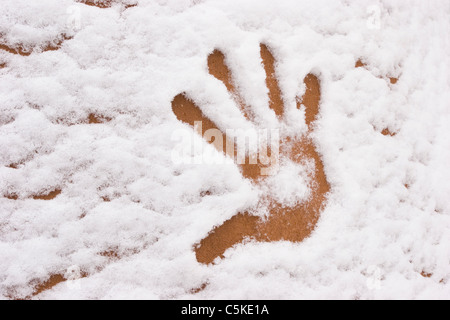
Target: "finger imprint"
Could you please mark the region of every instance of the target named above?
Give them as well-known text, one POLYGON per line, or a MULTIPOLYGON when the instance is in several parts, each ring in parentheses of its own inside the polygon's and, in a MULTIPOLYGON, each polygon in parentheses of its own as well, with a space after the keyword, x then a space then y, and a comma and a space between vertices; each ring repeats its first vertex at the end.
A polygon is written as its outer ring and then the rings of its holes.
POLYGON ((46 200, 46 201, 55 199, 58 195, 60 195, 62 191, 59 189, 57 189, 47 194, 38 195, 34 196, 33 197, 34 200, 46 200))
POLYGON ((282 98, 281 89, 280 91, 278 80, 276 76, 275 69, 275 59, 267 46, 261 43, 261 56, 266 74, 266 84, 269 91, 269 106, 275 113, 278 117, 282 117, 284 112, 284 104, 282 98))

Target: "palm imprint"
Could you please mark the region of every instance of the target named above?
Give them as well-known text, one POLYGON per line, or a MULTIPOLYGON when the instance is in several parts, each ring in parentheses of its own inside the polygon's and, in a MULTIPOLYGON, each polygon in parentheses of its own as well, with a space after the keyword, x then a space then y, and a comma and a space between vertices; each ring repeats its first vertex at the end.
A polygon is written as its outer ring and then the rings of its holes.
MULTIPOLYGON (((320 96, 320 83, 318 77, 313 74, 308 74, 304 80, 306 91, 303 97, 297 101, 297 108, 305 107, 308 132, 301 138, 280 134, 280 159, 288 159, 298 164, 304 165, 306 160, 312 160, 315 166, 311 173, 310 195, 306 201, 290 207, 278 202, 269 193, 262 197, 261 202, 265 204, 269 213, 268 218, 263 218, 252 215, 248 212, 240 212, 220 226, 213 229, 195 248, 197 262, 206 264, 213 263, 216 258, 223 257, 226 250, 241 242, 245 239, 251 239, 262 242, 283 241, 301 242, 311 234, 315 227, 325 204, 330 187, 325 174, 323 163, 311 136, 314 129, 313 125, 319 112, 320 96)), ((222 52, 215 50, 208 58, 209 73, 223 83, 248 121, 254 121, 252 110, 246 106, 244 101, 237 90, 230 70, 226 64, 226 58, 222 52)), ((275 60, 270 50, 266 45, 261 44, 261 56, 266 75, 266 84, 269 90, 269 105, 281 123, 285 120, 285 109, 275 70, 275 60)), ((202 122, 202 134, 211 129, 220 130, 212 120, 207 118, 191 98, 183 93, 176 96, 172 102, 172 110, 179 120, 194 127, 195 122, 202 122)), ((251 164, 246 160, 245 164, 239 165, 243 177, 250 180, 256 185, 260 185, 267 177, 261 173, 265 166, 261 163, 251 164)), ((230 153, 224 142, 221 152, 229 156, 235 156, 235 149, 230 153)), ((225 140, 229 139, 223 134, 225 140)))

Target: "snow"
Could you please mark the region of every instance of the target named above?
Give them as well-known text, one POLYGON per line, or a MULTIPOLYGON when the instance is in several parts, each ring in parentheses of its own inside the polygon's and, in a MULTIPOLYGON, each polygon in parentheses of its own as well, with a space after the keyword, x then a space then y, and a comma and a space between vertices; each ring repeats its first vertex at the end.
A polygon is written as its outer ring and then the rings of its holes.
MULTIPOLYGON (((187 0, 138 0, 138 6, 125 9, 118 0, 111 8, 103 9, 68 0, 2 0, 0 28, 1 42, 13 48, 17 43, 34 52, 26 57, 0 50, 0 93, 0 270, 0 298, 25 297, 34 293, 33 283, 45 282, 51 274, 66 274, 66 270, 81 270, 87 277, 62 283, 34 297, 38 299, 115 299, 126 298, 153 299, 279 299, 450 299, 450 42, 450 5, 448 1, 409 1, 187 0), (213 227, 256 205, 262 190, 241 177, 236 166, 173 163, 171 155, 178 142, 171 139, 174 131, 188 129, 171 111, 172 97, 186 91, 220 128, 251 129, 221 83, 208 74, 206 58, 216 47, 225 53, 241 94, 257 115, 259 128, 275 128, 278 124, 275 115, 268 111, 267 91, 258 49, 261 42, 270 45, 277 60, 277 72, 287 109, 286 130, 299 136, 307 131, 303 112, 296 110, 296 98, 304 93, 303 78, 312 71, 320 75, 322 89, 321 112, 314 134, 332 191, 313 235, 301 243, 248 243, 231 248, 216 265, 205 266, 197 262, 193 248, 213 227), (63 192, 51 201, 35 200, 31 197, 58 189, 63 192), (64 35, 69 37, 57 51, 44 51, 45 46, 64 35), (112 120, 93 125, 85 122, 90 114, 98 114, 112 120), (358 58, 367 66, 355 69, 358 58), (120 259, 103 254, 114 250, 120 259), (396 135, 381 135, 386 127, 396 135), (5 198, 12 193, 18 194, 19 200, 5 198), (390 84, 389 77, 399 78, 397 84, 390 84)), ((307 168, 287 163, 264 187, 287 205, 307 196, 307 168)))

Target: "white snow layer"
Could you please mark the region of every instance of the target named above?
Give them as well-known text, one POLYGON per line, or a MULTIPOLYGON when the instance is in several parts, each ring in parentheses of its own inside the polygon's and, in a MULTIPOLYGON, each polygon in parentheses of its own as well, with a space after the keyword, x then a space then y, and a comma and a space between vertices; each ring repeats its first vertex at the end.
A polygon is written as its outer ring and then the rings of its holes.
MULTIPOLYGON (((102 9, 69 0, 2 0, 0 28, 3 43, 34 49, 30 56, 15 55, 0 49, 0 63, 7 63, 0 73, 0 298, 26 297, 34 292, 33 284, 46 281, 50 275, 78 269, 87 277, 60 284, 33 298, 116 299, 122 298, 179 299, 185 298, 282 299, 450 299, 450 3, 446 1, 254 0, 137 0, 138 6, 125 9, 119 0, 112 8, 102 9), (261 190, 241 177, 235 165, 174 164, 170 155, 178 142, 171 140, 174 131, 188 128, 173 115, 170 101, 181 92, 187 92, 221 128, 250 128, 221 84, 208 74, 206 58, 216 47, 226 53, 240 91, 258 116, 264 129, 277 125, 274 113, 268 111, 267 91, 259 51, 261 41, 271 46, 277 59, 277 72, 286 102, 290 130, 302 135, 306 130, 303 113, 295 108, 295 98, 305 91, 302 80, 311 70, 320 75, 322 87, 321 113, 314 133, 332 189, 328 203, 312 236, 301 243, 250 243, 227 250, 226 258, 211 266, 198 264, 193 248, 211 229, 239 212, 256 206, 261 190), (82 123, 92 112, 113 119, 107 123, 92 125, 82 123), (62 33, 70 37, 57 52, 41 50, 51 41, 60 40, 62 33), (32 196, 61 188, 62 193, 52 201, 34 200, 32 196), (113 250, 122 257, 117 260, 99 253, 113 250), (354 68, 359 57, 367 64, 365 68, 354 68), (385 127, 398 134, 392 136, 380 134, 385 127), (18 200, 7 199, 7 194, 18 194, 18 200), (387 77, 399 78, 394 86, 387 77), (192 290, 206 284, 204 291, 192 290), (18 169, 8 167, 18 162, 18 169)), ((292 184, 298 192, 307 193, 303 182, 297 183, 295 177, 305 171, 289 165, 274 182, 278 200, 296 197, 283 184, 292 184)))

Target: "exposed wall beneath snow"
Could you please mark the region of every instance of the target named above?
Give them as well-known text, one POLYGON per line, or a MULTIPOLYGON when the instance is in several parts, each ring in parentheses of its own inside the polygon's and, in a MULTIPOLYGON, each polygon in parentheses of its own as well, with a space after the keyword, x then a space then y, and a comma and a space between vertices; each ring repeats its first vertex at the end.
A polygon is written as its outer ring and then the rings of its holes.
MULTIPOLYGON (((0 144, 0 298, 25 297, 36 291, 32 286, 75 265, 86 277, 57 285, 36 298, 279 298, 290 299, 315 298, 371 299, 380 298, 450 298, 450 39, 450 5, 448 1, 429 1, 167 0, 139 0, 136 7, 125 1, 103 9, 68 0, 3 0, 0 9, 0 41, 4 46, 21 48, 31 54, 25 56, 0 49, 0 144), (193 248, 210 230, 238 212, 254 206, 261 190, 242 179, 236 166, 174 164, 171 157, 177 142, 171 139, 174 131, 187 128, 172 113, 171 100, 182 91, 194 97, 207 115, 223 128, 250 128, 221 83, 208 74, 206 58, 216 47, 225 53, 238 85, 239 92, 258 115, 262 126, 275 127, 277 118, 268 112, 267 89, 258 49, 261 42, 271 45, 277 60, 277 73, 293 132, 305 133, 304 115, 296 109, 296 97, 303 93, 302 80, 311 70, 320 75, 322 90, 321 111, 314 137, 320 149, 332 192, 312 237, 301 243, 247 243, 226 252, 226 258, 211 267, 197 263, 193 248), (59 189, 61 193, 50 202, 32 198, 59 189), (355 68, 355 61, 362 59, 365 68, 355 68), (397 134, 392 136, 379 133, 386 128, 397 134), (393 85, 388 78, 399 78, 393 85), (56 45, 59 50, 45 50, 56 45)), ((275 183, 289 185, 300 169, 287 168, 275 183)), ((276 189, 281 200, 292 195, 281 187, 276 189)))

